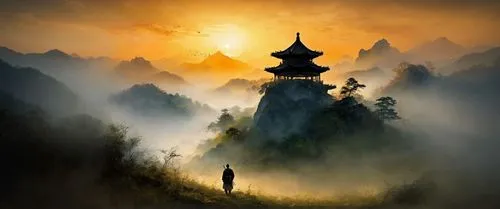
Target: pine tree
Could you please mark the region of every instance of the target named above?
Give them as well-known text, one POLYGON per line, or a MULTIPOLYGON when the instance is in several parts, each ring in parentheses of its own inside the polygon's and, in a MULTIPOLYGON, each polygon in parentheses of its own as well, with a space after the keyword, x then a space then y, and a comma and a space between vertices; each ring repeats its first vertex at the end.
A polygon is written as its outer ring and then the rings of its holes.
POLYGON ((225 131, 229 128, 235 123, 235 121, 234 117, 230 114, 228 109, 223 109, 221 110, 221 114, 218 118, 216 122, 209 123, 208 130, 215 132, 221 131, 225 131))
POLYGON ((396 100, 391 97, 380 97, 374 105, 378 108, 374 111, 379 117, 381 119, 387 121, 396 120, 401 119, 398 114, 393 107, 397 104, 396 100))
POLYGON ((366 85, 358 83, 358 81, 352 77, 348 79, 345 84, 341 89, 340 95, 344 98, 350 97, 358 91, 358 90, 366 87, 366 85))

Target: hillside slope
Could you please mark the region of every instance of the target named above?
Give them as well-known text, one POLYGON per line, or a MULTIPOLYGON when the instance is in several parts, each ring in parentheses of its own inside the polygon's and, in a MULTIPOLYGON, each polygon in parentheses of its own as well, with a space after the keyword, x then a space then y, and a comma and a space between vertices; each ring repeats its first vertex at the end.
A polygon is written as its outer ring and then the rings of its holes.
POLYGON ((0 91, 7 93, 18 99, 38 106, 44 110, 52 114, 61 115, 72 113, 78 109, 78 97, 65 85, 53 78, 44 74, 33 68, 26 68, 14 67, 0 60, 0 91))

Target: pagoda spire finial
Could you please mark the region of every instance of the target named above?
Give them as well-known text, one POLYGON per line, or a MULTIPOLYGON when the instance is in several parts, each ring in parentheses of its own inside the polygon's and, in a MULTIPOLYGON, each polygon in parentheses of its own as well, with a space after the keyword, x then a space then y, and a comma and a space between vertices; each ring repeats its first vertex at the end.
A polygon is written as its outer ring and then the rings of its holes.
POLYGON ((300 40, 300 32, 297 32, 296 35, 296 39, 299 40, 300 40))

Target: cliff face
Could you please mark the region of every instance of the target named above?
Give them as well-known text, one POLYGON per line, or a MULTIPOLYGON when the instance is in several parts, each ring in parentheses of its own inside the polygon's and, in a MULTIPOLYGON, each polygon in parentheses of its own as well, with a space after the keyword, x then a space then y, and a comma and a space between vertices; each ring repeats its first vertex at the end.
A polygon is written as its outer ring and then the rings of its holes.
POLYGON ((330 105, 334 102, 334 98, 327 93, 328 87, 322 84, 307 80, 289 80, 287 81, 280 81, 272 84, 266 89, 265 94, 259 103, 258 108, 254 116, 254 122, 253 127, 264 136, 273 140, 282 141, 287 137, 293 135, 302 135, 305 131, 305 126, 304 122, 308 120, 311 116, 319 110, 330 105))

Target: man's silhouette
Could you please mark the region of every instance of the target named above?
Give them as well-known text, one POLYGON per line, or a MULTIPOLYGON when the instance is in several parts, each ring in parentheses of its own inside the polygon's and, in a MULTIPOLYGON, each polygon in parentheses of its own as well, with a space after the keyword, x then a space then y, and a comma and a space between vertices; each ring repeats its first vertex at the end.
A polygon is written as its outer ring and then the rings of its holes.
POLYGON ((223 188, 226 194, 231 194, 231 192, 233 188, 233 181, 235 176, 233 170, 231 169, 230 168, 229 164, 227 164, 226 167, 223 172, 222 178, 223 184, 223 188))

